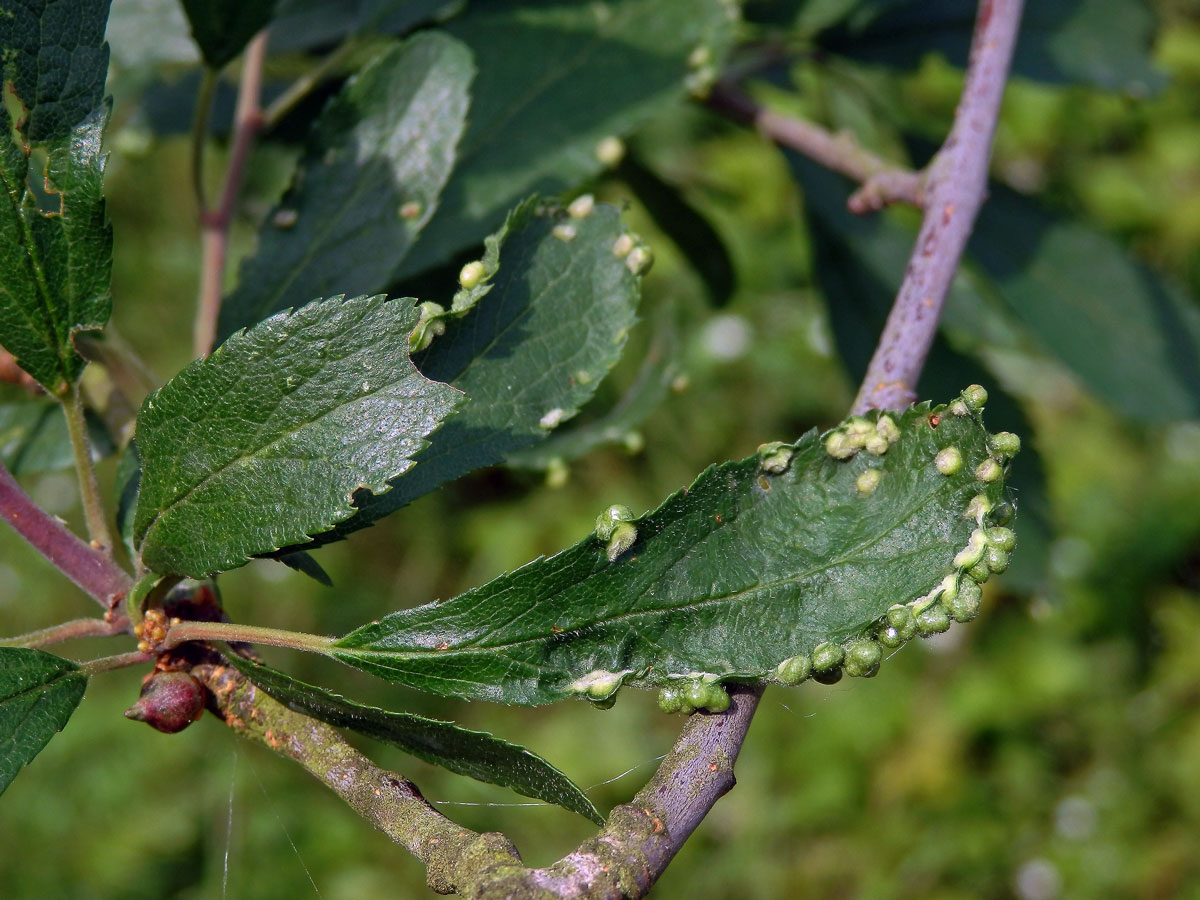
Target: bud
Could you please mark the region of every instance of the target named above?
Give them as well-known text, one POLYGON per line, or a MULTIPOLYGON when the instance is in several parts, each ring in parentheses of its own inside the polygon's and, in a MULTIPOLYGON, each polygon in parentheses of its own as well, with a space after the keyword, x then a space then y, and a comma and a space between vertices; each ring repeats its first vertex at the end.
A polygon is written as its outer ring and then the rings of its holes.
POLYGON ((154 671, 144 681, 138 701, 124 713, 127 718, 144 722, 160 732, 171 734, 181 731, 200 718, 205 708, 205 690, 195 678, 183 671, 154 671))

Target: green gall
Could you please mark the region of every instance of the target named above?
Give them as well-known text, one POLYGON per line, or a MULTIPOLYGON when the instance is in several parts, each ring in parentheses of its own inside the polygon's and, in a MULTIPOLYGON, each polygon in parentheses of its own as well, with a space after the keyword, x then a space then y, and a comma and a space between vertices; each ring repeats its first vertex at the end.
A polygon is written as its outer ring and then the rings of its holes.
POLYGON ((443 334, 446 329, 444 308, 436 302, 428 301, 419 305, 419 321, 409 336, 409 346, 410 352, 416 352, 427 348, 432 342, 434 338, 443 334))
POLYGON ((967 387, 962 393, 962 400, 971 411, 977 412, 982 410, 986 404, 988 399, 988 393, 985 388, 977 384, 974 384, 967 387))
POLYGON ((986 583, 991 574, 991 570, 988 566, 986 562, 981 559, 978 563, 968 569, 966 573, 969 578, 978 584, 986 583))
POLYGON ((851 446, 857 449, 864 448, 869 437, 877 433, 875 426, 865 419, 857 416, 847 420, 842 429, 851 446))
POLYGON ((630 507, 620 504, 613 504, 604 510, 597 518, 595 524, 595 532, 598 538, 607 542, 613 535, 617 527, 621 523, 631 522, 636 519, 630 507))
POLYGON ((637 455, 645 448, 645 439, 641 432, 635 430, 631 430, 622 435, 621 442, 623 449, 630 455, 637 455))
POLYGON ((615 704, 617 696, 616 691, 609 696, 602 698, 597 698, 587 695, 590 706, 595 709, 604 710, 611 709, 615 704))
POLYGON ((726 690, 719 684, 713 683, 708 686, 708 697, 703 706, 711 713, 718 713, 727 710, 731 704, 730 698, 726 690))
POLYGON ((658 704, 660 709, 666 713, 676 713, 690 709, 676 689, 667 687, 663 687, 659 692, 658 697, 658 704))
POLYGON ((626 149, 622 140, 615 136, 608 136, 599 141, 593 152, 596 159, 605 166, 610 167, 616 166, 625 155, 626 149))
POLYGON ((621 522, 616 525, 606 547, 606 556, 609 561, 613 562, 636 543, 638 533, 636 527, 627 522, 621 522))
POLYGON ((936 634, 943 633, 949 629, 951 624, 950 618, 946 610, 943 606, 936 604, 921 612, 916 618, 917 631, 921 636, 926 637, 936 634))
POLYGON ((815 672, 826 672, 841 666, 845 656, 844 649, 838 644, 831 642, 825 642, 818 645, 814 650, 812 656, 812 665, 815 672))
POLYGON ((910 607, 898 603, 887 610, 886 617, 889 626, 895 629, 903 642, 911 639, 915 636, 917 629, 915 616, 910 607))
POLYGON ((1011 458, 1017 455, 1021 448, 1021 442, 1019 436, 1010 432, 1000 432, 990 436, 989 443, 990 450, 997 456, 1003 458, 1011 458))
POLYGON ((413 220, 419 217, 422 211, 422 205, 416 201, 407 201, 400 206, 398 213, 400 217, 405 220, 413 220))
POLYGON ((711 51, 709 47, 705 45, 699 45, 693 49, 688 58, 688 65, 692 68, 700 68, 707 65, 711 62, 711 51))
POLYGON ((894 420, 888 415, 884 414, 879 417, 876 424, 876 432, 883 437, 891 444, 895 444, 900 439, 900 431, 894 420))
POLYGON ((960 569, 969 568, 975 565, 981 560, 988 545, 986 533, 983 529, 976 529, 972 532, 967 546, 960 551, 954 558, 953 565, 960 569))
POLYGON ((934 464, 938 471, 942 474, 948 476, 955 474, 961 470, 963 460, 961 453, 957 447, 949 446, 939 451, 935 457, 934 464))
POLYGON ((1013 505, 1005 500, 996 505, 992 513, 992 521, 1001 526, 1011 523, 1015 515, 1015 509, 1013 505))
POLYGON ((881 469, 871 468, 863 471, 856 480, 856 487, 859 493, 865 495, 869 495, 875 492, 881 481, 882 477, 882 473, 881 469))
MULTIPOLYGON (((888 626, 880 631, 877 636, 878 643, 891 649, 896 649, 906 643, 906 639, 902 637, 898 629, 892 626, 888 626)), ((914 620, 914 634, 915 632, 915 618, 914 620)))
POLYGON ((627 233, 622 233, 614 242, 612 253, 618 258, 625 258, 633 250, 635 243, 631 235, 627 233))
POLYGON ((470 289, 475 287, 486 277, 487 273, 485 265, 480 260, 475 260, 464 265, 461 269, 459 275, 459 284, 465 289, 470 289))
POLYGON ((978 494, 972 498, 968 505, 964 514, 965 518, 981 522, 983 518, 992 508, 990 500, 983 494, 978 494))
POLYGON ((833 431, 826 437, 824 445, 828 455, 836 459, 846 459, 854 455, 858 450, 843 431, 833 431))
POLYGON ((877 673, 882 659, 882 649, 876 642, 868 640, 859 640, 847 645, 844 668, 847 675, 854 677, 872 677, 877 673))
POLYGON ((284 230, 294 227, 298 219, 298 212, 294 209, 283 208, 276 211, 272 217, 272 225, 277 228, 284 230))
POLYGON ((1000 574, 1007 570, 1009 566, 1010 554, 993 543, 987 547, 984 555, 983 562, 991 573, 1000 574))
POLYGON ((564 487, 569 482, 569 468, 563 457, 555 456, 548 460, 545 472, 545 482, 548 487, 556 489, 564 487))
POLYGON ((960 399, 956 399, 949 404, 949 410, 951 414, 957 417, 964 417, 969 415, 970 411, 964 402, 960 399))
POLYGON ((684 686, 681 693, 682 699, 691 709, 698 709, 706 707, 710 699, 710 684, 699 681, 692 681, 684 686))
POLYGON ((539 421, 540 427, 549 430, 554 429, 566 419, 567 413, 564 409, 555 407, 542 416, 539 421))
POLYGON ((812 663, 809 657, 805 655, 798 655, 785 660, 777 666, 775 675, 778 681, 786 685, 796 685, 808 679, 812 672, 812 663))
POLYGON ((990 544, 1006 552, 1010 552, 1015 548, 1016 538, 1015 533, 1009 528, 999 526, 995 526, 990 528, 986 529, 986 535, 990 544))
POLYGON ((891 445, 885 437, 876 432, 866 438, 865 449, 870 453, 877 456, 882 456, 887 452, 891 445))
POLYGON ((986 483, 991 483, 1001 478, 1003 474, 1003 470, 1000 464, 995 460, 990 458, 981 462, 975 471, 976 480, 986 483))
POLYGON ((577 227, 572 223, 567 222, 556 225, 552 228, 553 236, 563 242, 571 242, 577 235, 577 227))
POLYGON ((964 623, 971 621, 978 615, 983 590, 973 581, 965 580, 955 598, 943 598, 943 602, 949 615, 957 622, 964 623))
POLYGON ((644 245, 640 245, 633 248, 625 258, 626 266, 635 276, 644 276, 650 269, 653 263, 654 259, 652 251, 644 245))
POLYGON ((572 692, 585 695, 589 700, 604 700, 615 694, 621 685, 624 677, 624 673, 605 670, 594 670, 572 682, 567 688, 572 692))
POLYGON ((813 676, 814 680, 821 684, 830 685, 838 683, 843 678, 843 672, 841 668, 836 668, 825 671, 815 672, 813 676))
POLYGON ((759 445, 757 452, 760 460, 759 467, 761 471, 770 474, 779 474, 785 471, 790 464, 794 451, 790 445, 777 441, 759 445))
POLYGON ((595 206, 595 200, 593 194, 583 194, 573 200, 567 207, 567 212, 572 218, 579 219, 587 218, 594 210, 595 206))

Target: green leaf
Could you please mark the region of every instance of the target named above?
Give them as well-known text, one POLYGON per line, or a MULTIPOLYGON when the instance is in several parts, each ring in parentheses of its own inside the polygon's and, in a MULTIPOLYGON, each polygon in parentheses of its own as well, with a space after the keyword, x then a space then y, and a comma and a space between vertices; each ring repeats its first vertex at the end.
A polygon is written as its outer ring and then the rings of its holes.
POLYGON ((585 424, 556 431, 544 440, 526 449, 507 455, 505 464, 516 468, 545 470, 556 464, 579 458, 597 448, 608 444, 623 444, 647 418, 659 408, 680 370, 678 355, 679 336, 672 309, 664 306, 654 331, 652 341, 633 383, 615 406, 602 416, 585 424))
POLYGON ((433 214, 455 159, 455 149, 464 128, 473 69, 469 51, 459 42, 441 33, 422 33, 380 54, 349 82, 321 116, 291 188, 261 229, 257 252, 242 264, 238 286, 222 305, 219 332, 221 339, 278 311, 307 302, 315 296, 376 291, 386 287, 394 271, 433 214))
POLYGON ((388 34, 403 34, 421 22, 433 18, 450 4, 446 0, 280 0, 271 27, 271 46, 273 53, 333 44, 349 36, 373 31, 388 34))
POLYGON ((114 479, 114 493, 117 499, 116 523, 118 534, 131 560, 137 558, 137 551, 134 539, 134 523, 140 487, 141 463, 136 441, 131 441, 119 459, 114 479))
MULTIPOLYGON (((1027 3, 1013 60, 1013 72, 1019 76, 1054 83, 1080 83, 1142 95, 1162 87, 1166 79, 1153 65, 1151 53, 1156 27, 1154 12, 1139 0, 1058 0, 1052 3, 1027 3)), ((854 7, 850 15, 818 37, 822 49, 864 60, 914 68, 930 52, 939 52, 957 66, 965 66, 978 6, 974 0, 869 0, 854 7)))
POLYGON ((218 70, 239 55, 255 34, 270 22, 274 9, 276 0, 181 0, 189 21, 193 38, 199 47, 207 65, 218 70))
POLYGON ((604 824, 604 819, 580 788, 556 767, 527 749, 486 733, 469 730, 452 723, 406 713, 392 712, 356 703, 267 667, 230 654, 229 662, 259 687, 292 710, 390 744, 427 762, 483 782, 507 787, 524 796, 546 801, 582 815, 597 824, 604 824))
MULTIPOLYGON (((838 644, 872 636, 892 604, 934 604, 944 579, 962 571, 957 556, 987 520, 974 497, 984 494, 991 509, 1008 496, 1002 478, 986 484, 975 478, 978 465, 1000 469, 990 457, 982 421, 959 403, 962 415, 923 404, 890 418, 894 443, 883 440, 883 455, 845 449, 846 426, 822 438, 810 431, 795 444, 770 447, 764 454, 710 468, 692 485, 634 523, 633 542, 594 535, 548 559, 540 559, 448 601, 397 612, 335 641, 332 655, 379 677, 443 695, 533 705, 580 695, 605 701, 623 682, 645 686, 681 686, 715 680, 788 680, 776 667, 827 642, 838 644), (934 461, 948 447, 958 448, 962 466, 944 475, 934 461), (835 460, 827 450, 827 439, 853 455, 835 460), (868 469, 880 473, 872 488, 863 490, 868 469)), ((886 432, 872 413, 866 430, 878 438, 886 432)))
MULTIPOLYGON (((13 402, 0 402, 0 459, 13 475, 38 473, 71 468, 75 463, 63 412, 58 403, 45 398, 26 398, 13 402)), ((89 412, 86 417, 93 458, 99 460, 115 451, 112 439, 102 422, 89 412)))
POLYGON ((107 114, 101 99, 109 54, 103 38, 108 2, 50 2, 21 4, 0 17, 0 47, 4 47, 5 94, 0 120, 0 180, 5 196, 0 202, 0 336, 19 364, 51 393, 61 395, 77 380, 86 363, 73 344, 75 334, 103 328, 110 315, 111 232, 106 222, 101 187, 103 164, 100 139, 107 114))
POLYGON ((389 302, 380 296, 318 301, 294 312, 277 314, 249 331, 234 335, 207 358, 194 362, 146 400, 138 416, 137 444, 143 466, 133 535, 143 564, 153 571, 199 577, 243 564, 250 557, 304 541, 351 514, 355 490, 383 491, 388 480, 407 470, 428 436, 455 407, 458 392, 422 377, 407 356, 407 338, 418 317, 409 300, 389 302))
POLYGON ((1088 388, 1119 412, 1135 420, 1161 422, 1200 416, 1200 309, 1193 298, 1131 257, 1115 240, 1079 222, 1053 216, 1028 199, 1008 189, 993 187, 967 250, 970 256, 990 278, 1004 311, 1027 329, 1031 338, 1074 371, 1088 388))
POLYGON ((0 793, 7 789, 22 767, 31 762, 57 732, 62 730, 82 698, 88 680, 72 662, 38 650, 0 647, 0 793))
POLYGON ((618 211, 609 206, 597 206, 587 218, 564 220, 559 213, 533 217, 527 203, 490 243, 499 249, 499 267, 486 286, 491 288, 462 319, 451 316, 444 334, 414 360, 424 375, 462 390, 468 398, 459 412, 436 434, 414 471, 392 481, 389 492, 359 499, 360 512, 317 541, 322 544, 369 525, 428 492, 475 469, 499 463, 510 454, 539 442, 559 423, 571 417, 592 396, 599 382, 619 358, 629 328, 633 325, 640 286, 623 259, 613 255, 614 243, 624 232, 618 211), (568 241, 554 235, 559 225, 573 226, 575 236, 568 241))
POLYGON ((480 74, 474 91, 469 127, 460 148, 460 159, 437 213, 397 276, 405 278, 446 260, 496 228, 517 200, 531 193, 556 196, 604 168, 596 152, 602 139, 623 136, 685 96, 689 79, 716 71, 735 32, 736 6, 723 0, 695 0, 689 3, 664 3, 659 0, 625 0, 596 4, 563 0, 535 4, 505 0, 471 5, 463 16, 448 24, 448 30, 472 48, 480 74))

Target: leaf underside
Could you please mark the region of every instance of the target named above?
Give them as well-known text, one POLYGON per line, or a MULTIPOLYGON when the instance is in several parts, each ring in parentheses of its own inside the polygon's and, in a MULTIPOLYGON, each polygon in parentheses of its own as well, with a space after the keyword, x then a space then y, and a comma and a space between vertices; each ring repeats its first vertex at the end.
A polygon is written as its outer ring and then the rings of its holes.
POLYGON ((544 704, 587 692, 596 682, 657 687, 695 678, 755 681, 770 677, 778 663, 828 642, 842 642, 870 632, 890 606, 924 596, 956 570, 952 562, 979 523, 964 516, 971 499, 983 493, 994 507, 1007 494, 1003 481, 977 482, 974 468, 989 458, 987 435, 978 416, 953 416, 922 403, 898 417, 900 439, 882 457, 861 451, 847 461, 831 458, 815 431, 799 439, 785 472, 765 471, 758 456, 709 468, 693 485, 636 522, 637 541, 610 563, 605 543, 594 535, 552 557, 540 559, 448 601, 398 612, 349 634, 334 644, 335 657, 380 677, 438 694, 527 705, 544 704), (948 446, 960 449, 962 469, 947 477, 934 466, 935 455, 948 446), (856 487, 858 476, 871 467, 882 473, 875 492, 865 495, 856 487))
POLYGON ((209 357, 193 363, 147 399, 139 413, 136 437, 142 468, 133 535, 143 564, 153 571, 197 577, 239 566, 251 556, 302 542, 353 513, 352 496, 357 489, 384 490, 388 480, 410 467, 429 435, 453 409, 460 396, 452 388, 424 379, 408 358, 408 337, 418 317, 410 300, 387 301, 380 296, 318 301, 292 313, 282 313, 228 340, 209 357))
POLYGON ((39 650, 19 648, 0 648, 0 793, 4 792, 23 766, 29 763, 65 725, 82 698, 88 680, 74 663, 39 650))
POLYGON ((483 782, 507 787, 525 796, 546 801, 577 813, 598 824, 603 824, 603 818, 580 788, 550 763, 528 750, 486 733, 466 729, 451 723, 406 713, 391 712, 353 702, 338 695, 299 681, 266 666, 230 654, 228 659, 239 671, 277 700, 295 711, 388 743, 427 762, 483 782))

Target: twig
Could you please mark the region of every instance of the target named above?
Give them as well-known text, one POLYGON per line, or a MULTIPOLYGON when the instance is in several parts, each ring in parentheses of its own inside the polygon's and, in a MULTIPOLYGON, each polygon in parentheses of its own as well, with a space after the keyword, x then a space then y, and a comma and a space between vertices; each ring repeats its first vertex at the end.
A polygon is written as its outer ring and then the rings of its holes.
POLYGON ((355 37, 349 37, 309 71, 298 78, 266 108, 262 116, 263 128, 269 130, 274 127, 327 76, 334 72, 351 58, 361 45, 361 40, 355 37))
POLYGON ((143 664, 155 660, 152 655, 139 651, 132 651, 127 653, 101 658, 80 664, 80 671, 85 675, 90 676, 117 669, 143 664))
POLYGON ((937 329, 940 313, 984 197, 993 137, 1021 18, 1022 0, 981 0, 962 94, 951 131, 927 170, 925 213, 906 274, 854 404, 855 413, 874 408, 902 408, 916 399, 915 387, 937 329))
POLYGON ((167 651, 190 641, 221 641, 271 645, 312 652, 327 653, 336 638, 259 626, 253 626, 224 622, 186 621, 169 626, 165 639, 155 648, 159 651, 167 651))
POLYGON ((80 618, 24 634, 6 638, 0 638, 0 646, 29 648, 34 649, 84 637, 110 637, 124 632, 128 623, 123 620, 112 620, 93 618, 80 618))
POLYGON ((874 211, 893 203, 904 202, 920 208, 924 203, 926 172, 915 172, 884 159, 861 146, 850 132, 833 133, 812 122, 784 115, 765 109, 727 80, 714 86, 707 98, 708 105, 732 119, 754 127, 766 138, 805 155, 822 165, 861 183, 862 187, 850 197, 847 204, 851 211, 859 214, 874 211))
MULTIPOLYGON (((251 40, 244 54, 232 135, 232 146, 221 196, 216 208, 208 211, 201 196, 202 255, 200 288, 194 327, 194 354, 201 357, 210 351, 216 334, 228 245, 229 231, 250 152, 263 121, 260 105, 262 74, 268 36, 265 30, 251 40)), ((193 148, 194 157, 198 157, 203 143, 193 148)))
POLYGON ((0 462, 0 516, 62 573, 106 608, 111 609, 121 600, 132 585, 132 579, 105 553, 91 546, 72 533, 62 522, 45 512, 31 500, 4 466, 0 462))
POLYGON ((113 542, 107 522, 106 515, 92 458, 91 444, 88 436, 83 399, 77 382, 61 399, 77 473, 88 532, 93 544, 106 553, 111 553, 113 542))

